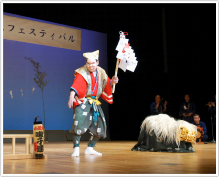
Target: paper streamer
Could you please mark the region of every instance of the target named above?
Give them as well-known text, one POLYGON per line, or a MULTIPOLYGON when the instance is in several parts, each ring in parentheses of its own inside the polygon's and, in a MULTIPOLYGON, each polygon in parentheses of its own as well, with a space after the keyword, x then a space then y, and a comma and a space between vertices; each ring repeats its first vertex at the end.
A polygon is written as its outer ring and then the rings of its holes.
POLYGON ((127 69, 128 70, 134 72, 136 67, 138 63, 138 61, 136 59, 134 51, 130 45, 130 43, 128 43, 129 39, 126 39, 125 35, 129 35, 127 34, 129 33, 120 31, 120 38, 117 46, 116 49, 118 52, 117 56, 115 57, 118 59, 120 59, 120 62, 118 67, 124 71, 125 73, 127 69))
POLYGON ((5 91, 9 91, 11 97, 13 100, 13 91, 18 91, 19 89, 21 93, 21 97, 23 97, 24 93, 23 94, 23 90, 30 89, 32 89, 32 95, 35 89, 34 85, 33 87, 29 88, 18 89, 10 90, 11 91, 7 90, 3 90, 5 91))
POLYGON ((13 98, 12 90, 8 93, 10 93, 12 100, 13 98))
POLYGON ((23 98, 23 89, 21 89, 21 95, 23 98))

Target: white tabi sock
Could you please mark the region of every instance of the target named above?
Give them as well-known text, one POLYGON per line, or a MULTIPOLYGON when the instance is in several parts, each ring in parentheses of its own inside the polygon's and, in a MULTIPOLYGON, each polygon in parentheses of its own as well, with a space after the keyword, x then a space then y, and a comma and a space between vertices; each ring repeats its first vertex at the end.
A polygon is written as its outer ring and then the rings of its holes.
POLYGON ((102 156, 102 153, 100 153, 94 150, 93 147, 87 147, 86 151, 85 149, 85 154, 91 154, 89 155, 95 154, 93 155, 98 155, 102 156))
POLYGON ((80 148, 79 147, 75 147, 74 150, 73 154, 70 156, 79 156, 80 154, 80 148))

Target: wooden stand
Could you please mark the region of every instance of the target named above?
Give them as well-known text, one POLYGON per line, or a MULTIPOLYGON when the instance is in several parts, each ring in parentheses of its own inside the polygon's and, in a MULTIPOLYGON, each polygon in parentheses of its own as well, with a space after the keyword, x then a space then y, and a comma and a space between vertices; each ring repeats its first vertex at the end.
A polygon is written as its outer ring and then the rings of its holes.
POLYGON ((202 138, 201 133, 198 129, 197 133, 196 140, 199 139, 199 142, 196 142, 196 144, 203 144, 205 143, 201 142, 201 136, 202 138))
POLYGON ((12 138, 12 154, 3 155, 3 159, 21 159, 30 158, 34 158, 34 153, 32 143, 33 134, 3 134, 3 138, 12 138), (15 154, 15 150, 16 138, 26 138, 25 145, 26 149, 25 154, 15 154))
POLYGON ((204 144, 204 142, 201 142, 201 138, 199 138, 199 142, 195 143, 198 144, 204 144))

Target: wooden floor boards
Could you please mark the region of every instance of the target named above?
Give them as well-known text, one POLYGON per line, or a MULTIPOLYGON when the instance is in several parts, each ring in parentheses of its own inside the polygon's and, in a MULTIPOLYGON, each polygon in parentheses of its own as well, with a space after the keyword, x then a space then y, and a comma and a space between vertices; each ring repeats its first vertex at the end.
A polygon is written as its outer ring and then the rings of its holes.
MULTIPOLYGON (((67 141, 63 142, 49 142, 45 144, 44 154, 46 155, 46 159, 31 159, 9 160, 3 160, 3 174, 134 174, 207 174, 216 174, 216 143, 200 144, 193 145, 193 148, 197 151, 194 153, 177 153, 155 152, 141 152, 131 151, 131 148, 138 142, 132 141, 99 141, 94 149, 103 154, 103 156, 91 155, 84 155, 84 152, 87 146, 87 141, 82 141, 80 147, 80 157, 71 157, 73 150, 73 146, 72 141, 67 141)), ((25 152, 25 143, 16 143, 16 153, 21 153, 25 152)), ((11 150, 11 143, 3 143, 3 154, 8 154, 11 150)))

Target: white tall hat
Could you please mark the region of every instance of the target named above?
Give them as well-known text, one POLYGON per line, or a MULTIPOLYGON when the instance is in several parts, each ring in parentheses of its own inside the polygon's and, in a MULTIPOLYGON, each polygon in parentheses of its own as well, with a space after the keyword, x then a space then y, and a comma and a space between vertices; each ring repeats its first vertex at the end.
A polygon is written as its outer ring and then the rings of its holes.
POLYGON ((83 56, 88 59, 94 59, 98 60, 99 58, 99 50, 95 50, 97 51, 91 52, 83 53, 83 56))

